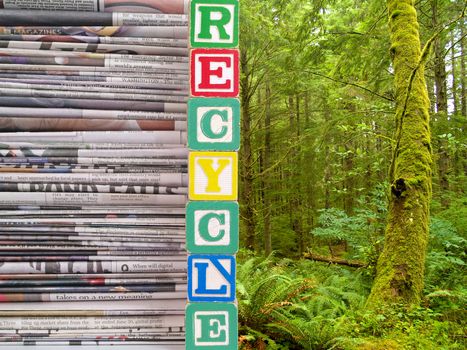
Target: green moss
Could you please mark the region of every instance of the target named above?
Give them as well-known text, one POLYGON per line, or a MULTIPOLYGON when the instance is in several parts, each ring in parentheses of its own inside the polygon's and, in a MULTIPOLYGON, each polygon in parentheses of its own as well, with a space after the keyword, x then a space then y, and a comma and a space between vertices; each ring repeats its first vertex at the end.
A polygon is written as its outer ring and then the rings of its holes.
POLYGON ((417 17, 411 0, 387 0, 391 37, 391 52, 395 71, 396 109, 396 131, 397 147, 394 151, 394 159, 391 172, 392 182, 390 207, 387 222, 385 246, 378 263, 377 275, 367 304, 373 306, 388 303, 399 302, 409 304, 419 302, 423 286, 424 266, 428 232, 429 203, 431 196, 431 173, 432 161, 429 124, 429 102, 422 64, 417 17))
POLYGON ((401 350, 402 348, 395 341, 391 340, 370 340, 357 347, 356 350, 401 350))

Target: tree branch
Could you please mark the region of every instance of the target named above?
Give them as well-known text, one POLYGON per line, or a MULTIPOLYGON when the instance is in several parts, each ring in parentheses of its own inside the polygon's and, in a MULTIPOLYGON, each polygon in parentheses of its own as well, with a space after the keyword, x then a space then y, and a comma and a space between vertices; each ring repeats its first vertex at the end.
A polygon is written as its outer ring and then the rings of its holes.
POLYGON ((358 84, 353 83, 344 81, 341 81, 331 77, 317 72, 307 71, 308 73, 319 76, 340 84, 344 85, 348 85, 356 87, 376 96, 391 102, 395 102, 394 101, 393 99, 386 96, 380 94, 370 89, 365 87, 358 84))

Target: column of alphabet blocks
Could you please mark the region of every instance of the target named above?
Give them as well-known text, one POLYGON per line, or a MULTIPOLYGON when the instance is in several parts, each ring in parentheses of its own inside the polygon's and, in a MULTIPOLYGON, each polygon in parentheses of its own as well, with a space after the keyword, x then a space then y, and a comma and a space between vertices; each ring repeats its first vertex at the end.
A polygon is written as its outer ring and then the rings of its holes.
POLYGON ((190 150, 189 163, 189 201, 186 212, 187 224, 188 278, 188 304, 186 312, 186 350, 222 349, 231 350, 237 349, 238 322, 235 292, 236 264, 235 255, 238 249, 239 224, 238 189, 238 151, 240 144, 240 105, 238 100, 239 86, 238 20, 239 10, 238 0, 191 0, 191 32, 190 36, 191 50, 191 68, 190 87, 191 97, 188 104, 188 146, 190 150))

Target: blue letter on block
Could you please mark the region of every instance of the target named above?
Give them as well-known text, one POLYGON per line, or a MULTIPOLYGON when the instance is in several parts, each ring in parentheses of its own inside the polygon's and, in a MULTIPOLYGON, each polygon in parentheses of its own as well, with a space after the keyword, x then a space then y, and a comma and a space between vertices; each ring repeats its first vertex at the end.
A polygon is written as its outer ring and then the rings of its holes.
POLYGON ((188 300, 194 302, 233 302, 235 299, 235 280, 236 276, 235 269, 236 266, 235 257, 226 255, 192 255, 188 257, 188 300))

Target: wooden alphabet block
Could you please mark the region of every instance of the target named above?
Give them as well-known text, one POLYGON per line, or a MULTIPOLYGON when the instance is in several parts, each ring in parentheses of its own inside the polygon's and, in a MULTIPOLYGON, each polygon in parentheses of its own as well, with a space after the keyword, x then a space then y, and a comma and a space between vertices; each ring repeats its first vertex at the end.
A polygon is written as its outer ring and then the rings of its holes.
POLYGON ((238 46, 239 28, 239 2, 236 0, 192 0, 191 5, 191 47, 203 47, 210 48, 214 47, 221 48, 232 48, 238 46))
POLYGON ((237 200, 238 176, 238 156, 236 152, 191 152, 189 158, 189 196, 190 200, 237 200))

